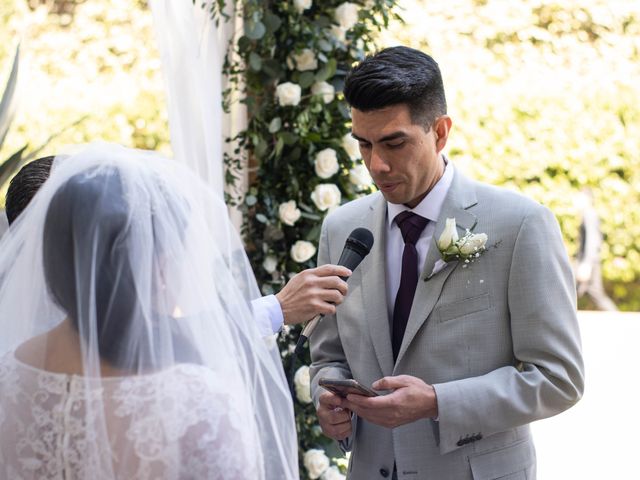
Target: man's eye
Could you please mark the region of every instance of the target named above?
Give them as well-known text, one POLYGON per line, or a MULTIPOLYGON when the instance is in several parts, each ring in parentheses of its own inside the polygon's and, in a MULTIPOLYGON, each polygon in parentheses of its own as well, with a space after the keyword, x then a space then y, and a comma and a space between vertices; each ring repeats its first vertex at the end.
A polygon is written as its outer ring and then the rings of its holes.
POLYGON ((371 144, 367 142, 359 142, 359 147, 362 148, 370 148, 371 144))
POLYGON ((386 143, 387 147, 393 149, 402 147, 405 143, 404 141, 400 141, 402 142, 390 143, 386 143))

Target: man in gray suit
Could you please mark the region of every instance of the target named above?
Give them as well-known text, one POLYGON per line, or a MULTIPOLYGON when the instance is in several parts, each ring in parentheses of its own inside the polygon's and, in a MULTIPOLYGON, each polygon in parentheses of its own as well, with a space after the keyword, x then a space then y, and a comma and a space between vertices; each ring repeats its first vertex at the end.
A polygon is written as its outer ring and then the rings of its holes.
POLYGON ((583 369, 572 274, 556 219, 548 209, 516 193, 477 182, 463 176, 442 154, 453 122, 448 118, 441 75, 436 62, 423 52, 403 47, 388 48, 358 64, 347 77, 344 94, 352 109, 352 134, 359 142, 364 162, 380 191, 340 207, 325 219, 321 236, 318 264, 337 262, 345 240, 354 227, 368 227, 375 235, 374 247, 349 280, 349 294, 335 314, 324 318, 311 337, 312 391, 322 431, 352 451, 349 467, 349 479, 395 478, 404 480, 433 479, 535 479, 535 452, 529 428, 531 422, 557 414, 575 404, 583 393, 583 369), (444 236, 454 240, 471 232, 487 244, 473 253, 445 262, 437 246, 448 219, 455 219, 457 231, 447 230, 444 236), (320 377, 354 379, 386 394, 373 398, 350 394, 345 400, 317 386, 320 377))

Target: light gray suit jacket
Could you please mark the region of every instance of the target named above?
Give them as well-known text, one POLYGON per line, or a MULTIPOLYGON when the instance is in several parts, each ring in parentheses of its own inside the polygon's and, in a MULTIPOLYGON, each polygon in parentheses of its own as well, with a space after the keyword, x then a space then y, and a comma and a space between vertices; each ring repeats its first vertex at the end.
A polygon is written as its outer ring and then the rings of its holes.
POLYGON ((470 180, 455 170, 452 184, 444 202, 418 285, 397 362, 393 362, 385 280, 386 202, 379 192, 346 204, 328 216, 323 224, 318 264, 336 263, 351 229, 364 226, 372 231, 376 242, 368 255, 349 280, 349 294, 334 316, 326 316, 311 336, 312 392, 316 404, 322 389, 316 384, 320 377, 354 378, 367 386, 385 376, 406 374, 418 377, 435 386, 439 411, 439 421, 424 419, 390 430, 356 417, 348 448, 352 448, 349 470, 349 479, 368 480, 390 476, 395 462, 400 480, 535 479, 535 454, 528 423, 560 413, 577 402, 583 393, 583 366, 576 310, 574 281, 556 219, 548 209, 516 193, 470 180), (476 261, 468 265, 454 261, 429 278, 440 255, 435 242, 443 230, 446 218, 455 218, 461 235, 467 229, 488 235, 487 250, 476 261))

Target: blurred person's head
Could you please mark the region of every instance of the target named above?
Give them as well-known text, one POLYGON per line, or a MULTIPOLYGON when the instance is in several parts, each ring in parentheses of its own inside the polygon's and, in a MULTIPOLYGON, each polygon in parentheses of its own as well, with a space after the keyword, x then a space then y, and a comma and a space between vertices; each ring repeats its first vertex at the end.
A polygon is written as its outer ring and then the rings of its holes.
POLYGON ((23 166, 11 181, 6 196, 5 205, 8 222, 11 225, 27 206, 44 182, 48 179, 55 156, 47 156, 32 161, 23 166))
POLYGON ((444 160, 441 155, 447 141, 452 122, 448 115, 442 78, 438 65, 432 57, 420 51, 405 47, 394 47, 385 49, 356 65, 346 78, 344 93, 352 114, 352 135, 359 143, 363 160, 379 190, 390 203, 403 204, 413 208, 421 201, 441 177, 444 170, 444 160))

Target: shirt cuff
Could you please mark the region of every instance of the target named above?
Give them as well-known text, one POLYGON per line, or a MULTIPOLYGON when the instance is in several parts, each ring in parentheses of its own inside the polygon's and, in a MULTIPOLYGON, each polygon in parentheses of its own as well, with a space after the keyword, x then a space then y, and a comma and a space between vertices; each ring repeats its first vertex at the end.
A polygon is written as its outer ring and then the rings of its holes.
POLYGON ((280 304, 275 295, 269 295, 254 300, 251 302, 259 329, 263 336, 267 336, 275 334, 279 332, 284 322, 284 316, 280 304))

